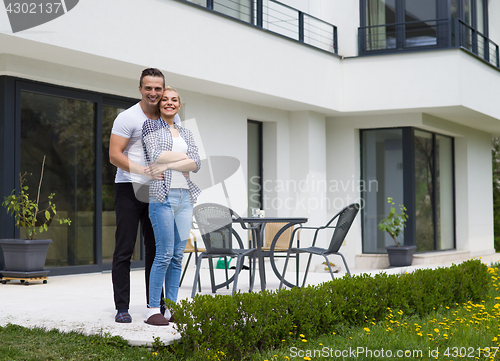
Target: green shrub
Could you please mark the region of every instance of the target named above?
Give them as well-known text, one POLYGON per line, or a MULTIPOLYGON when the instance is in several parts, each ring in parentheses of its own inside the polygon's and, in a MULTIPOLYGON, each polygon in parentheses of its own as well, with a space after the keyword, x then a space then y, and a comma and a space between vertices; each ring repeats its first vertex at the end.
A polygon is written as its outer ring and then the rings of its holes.
POLYGON ((408 316, 415 315, 424 316, 441 307, 451 306, 469 301, 478 301, 489 291, 490 279, 486 266, 478 260, 472 260, 448 268, 428 269, 420 269, 408 274, 389 275, 382 273, 372 276, 365 274, 352 277, 347 276, 315 286, 254 293, 238 293, 233 296, 213 295, 197 295, 191 300, 184 300, 172 306, 179 321, 178 325, 181 336, 181 341, 173 345, 172 350, 178 357, 192 357, 208 359, 247 359, 253 352, 278 348, 283 341, 289 337, 296 338, 303 334, 313 337, 337 331, 347 326, 363 325, 368 320, 379 321, 388 316, 392 310, 400 310, 408 316))

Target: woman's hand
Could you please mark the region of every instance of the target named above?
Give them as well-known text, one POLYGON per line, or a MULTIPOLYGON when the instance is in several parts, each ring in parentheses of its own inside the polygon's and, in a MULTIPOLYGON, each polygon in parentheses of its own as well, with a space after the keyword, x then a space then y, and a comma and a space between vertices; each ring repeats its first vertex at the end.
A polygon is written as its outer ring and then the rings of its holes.
POLYGON ((163 172, 168 169, 168 165, 165 163, 153 163, 148 167, 144 169, 144 171, 145 175, 154 180, 159 180, 164 179, 164 177, 163 172))

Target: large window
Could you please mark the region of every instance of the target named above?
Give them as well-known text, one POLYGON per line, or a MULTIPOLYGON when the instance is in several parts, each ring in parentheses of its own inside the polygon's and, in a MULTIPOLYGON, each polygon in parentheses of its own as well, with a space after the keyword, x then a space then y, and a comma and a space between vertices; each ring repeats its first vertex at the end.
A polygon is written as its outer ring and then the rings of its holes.
POLYGON ((363 195, 364 206, 363 211, 363 253, 385 253, 385 246, 391 245, 393 241, 386 233, 378 230, 377 225, 388 210, 387 197, 393 197, 395 204, 403 204, 404 200, 403 183, 403 154, 402 150, 403 142, 403 134, 402 129, 383 129, 379 130, 362 132, 362 168, 363 182, 365 191, 363 195))
POLYGON ((392 197, 397 206, 401 204, 406 206, 409 219, 400 240, 409 245, 417 245, 417 252, 452 249, 455 245, 454 203, 453 152, 453 138, 411 128, 365 130, 361 131, 362 157, 362 174, 364 187, 363 198, 364 202, 363 215, 363 253, 385 253, 385 247, 393 244, 393 240, 384 232, 378 230, 377 226, 381 219, 386 216, 389 210, 388 197, 392 197))
POLYGON ((360 29, 360 54, 365 52, 428 48, 449 46, 449 12, 447 2, 442 0, 361 0, 362 27, 360 29))
MULTIPOLYGON (((69 217, 72 221, 71 226, 60 225, 56 222, 50 225, 48 232, 39 234, 37 238, 49 238, 53 240, 47 256, 46 267, 52 267, 95 264, 95 139, 94 135, 95 123, 95 104, 92 102, 26 91, 21 91, 21 173, 33 173, 26 180, 33 197, 38 187, 43 157, 46 156, 40 199, 45 202, 49 193, 56 193, 53 202, 57 205, 58 215, 63 218, 69 217)), ((41 208, 46 208, 47 204, 41 204, 41 208)))
MULTIPOLYGON (((127 108, 129 104, 119 104, 116 103, 112 105, 103 105, 102 110, 102 260, 104 263, 111 264, 115 245, 116 217, 115 218, 114 191, 116 168, 109 161, 109 141, 112 127, 116 116, 127 108)), ((137 240, 132 258, 133 262, 141 259, 141 253, 140 230, 138 230, 137 240)))
MULTIPOLYGON (((40 233, 36 238, 47 238, 53 241, 48 250, 46 265, 53 275, 97 271, 110 269, 114 247, 115 230, 114 189, 115 167, 109 163, 109 137, 114 120, 119 113, 134 104, 136 100, 65 88, 2 76, 0 80, 0 101, 4 111, 0 113, 0 135, 3 139, 1 165, 5 171, 0 185, 5 196, 15 188, 19 189, 19 174, 26 174, 26 184, 32 197, 36 197, 40 181, 43 158, 46 157, 40 194, 40 207, 45 208, 48 194, 55 193, 53 201, 56 205, 58 217, 71 219, 71 226, 61 225, 56 221, 52 221, 47 232, 40 233)), ((0 238, 24 237, 23 230, 16 229, 13 219, 4 212, 0 216, 0 238)), ((138 241, 132 260, 132 267, 144 267, 142 243, 138 241)))
POLYGON ((488 21, 488 0, 360 0, 359 55, 401 51, 430 50, 437 48, 463 48, 478 56, 485 61, 499 68, 500 66, 499 46, 489 38, 488 21))

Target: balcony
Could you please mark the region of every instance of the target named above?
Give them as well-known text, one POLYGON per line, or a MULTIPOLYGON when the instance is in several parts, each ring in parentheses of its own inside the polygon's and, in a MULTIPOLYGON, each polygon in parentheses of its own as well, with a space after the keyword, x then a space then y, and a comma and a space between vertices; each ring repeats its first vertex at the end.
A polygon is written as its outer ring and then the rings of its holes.
POLYGON ((184 2, 193 4, 241 21, 275 34, 282 36, 333 54, 338 54, 337 35, 337 27, 327 22, 275 0, 177 0, 184 2))
POLYGON ((432 50, 446 48, 461 48, 473 54, 494 67, 500 69, 499 56, 499 46, 484 35, 456 17, 453 21, 446 19, 435 19, 401 23, 396 23, 373 26, 360 27, 358 31, 359 49, 359 55, 365 55, 384 54, 405 51, 413 51, 432 50))

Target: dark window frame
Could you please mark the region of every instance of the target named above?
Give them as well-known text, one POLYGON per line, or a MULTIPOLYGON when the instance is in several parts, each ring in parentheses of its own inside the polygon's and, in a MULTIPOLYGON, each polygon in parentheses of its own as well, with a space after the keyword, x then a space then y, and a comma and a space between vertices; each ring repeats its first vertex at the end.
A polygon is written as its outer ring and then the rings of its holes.
MULTIPOLYGON (((372 128, 360 129, 359 133, 360 149, 360 178, 362 183, 364 181, 363 164, 363 132, 386 129, 402 129, 402 137, 403 147, 402 151, 403 161, 403 202, 407 210, 408 218, 404 232, 404 245, 416 245, 416 191, 415 168, 415 154, 414 139, 416 130, 432 134, 433 150, 433 164, 434 170, 433 174, 436 175, 436 140, 437 136, 443 136, 451 139, 452 143, 451 165, 452 169, 452 183, 453 203, 452 207, 453 215, 453 248, 440 250, 437 249, 437 214, 433 213, 434 237, 434 250, 422 252, 442 252, 456 249, 456 203, 455 148, 455 139, 451 136, 414 127, 389 127, 385 128, 372 128)), ((364 225, 362 221, 361 233, 362 237, 362 253, 367 254, 380 254, 376 252, 365 252, 365 234, 364 225)), ((437 207, 437 198, 435 193, 437 180, 435 176, 433 178, 433 199, 434 207, 437 207)), ((361 208, 361 219, 364 219, 365 208, 361 208)), ((361 197, 364 201, 364 191, 361 191, 361 197)))
POLYGON ((499 46, 489 38, 489 18, 488 1, 484 1, 483 13, 482 14, 484 21, 484 33, 478 33, 477 28, 477 20, 478 16, 477 5, 477 0, 471 0, 471 21, 470 28, 463 20, 465 15, 464 10, 463 0, 459 0, 458 17, 452 18, 451 9, 451 4, 449 0, 436 0, 437 10, 436 28, 437 30, 436 45, 428 46, 419 46, 411 47, 403 46, 404 42, 405 10, 404 5, 406 0, 396 0, 396 24, 392 24, 398 29, 396 37, 398 38, 397 44, 399 45, 394 48, 368 49, 367 37, 365 33, 367 27, 366 20, 366 0, 360 0, 360 26, 358 30, 358 52, 359 56, 366 56, 397 53, 402 52, 412 52, 451 48, 460 48, 465 50, 476 56, 487 63, 497 68, 500 68, 500 55, 499 46), (472 44, 470 48, 464 43, 463 34, 468 32, 472 32, 472 44), (481 55, 478 51, 478 37, 481 37, 486 45, 481 55))
MULTIPOLYGON (((258 156, 259 168, 258 170, 260 179, 259 198, 259 203, 262 210, 264 206, 263 201, 264 203, 263 184, 263 123, 264 122, 247 119, 247 124, 254 124, 258 126, 258 149, 259 153, 258 156)), ((252 214, 248 213, 249 217, 252 214)))
MULTIPOLYGON (((94 255, 96 263, 92 265, 83 265, 48 268, 51 275, 61 275, 97 272, 111 269, 111 264, 102 262, 102 134, 102 105, 115 106, 127 108, 141 100, 103 93, 68 87, 11 76, 0 76, 0 131, 0 136, 4 142, 0 150, 0 165, 4 171, 0 181, 0 188, 4 196, 10 194, 13 189, 19 190, 19 180, 18 175, 21 170, 21 161, 20 157, 21 141, 21 91, 26 91, 69 99, 75 99, 94 103, 95 114, 94 125, 95 170, 94 175, 94 197, 95 210, 94 217, 94 255)), ((15 226, 13 218, 5 212, 0 212, 0 223, 2 227, 0 233, 0 238, 16 238, 20 236, 20 230, 15 226)), ((132 261, 131 268, 141 268, 145 265, 144 248, 141 241, 141 261, 132 261)), ((0 269, 3 268, 3 256, 0 249, 0 269)))

